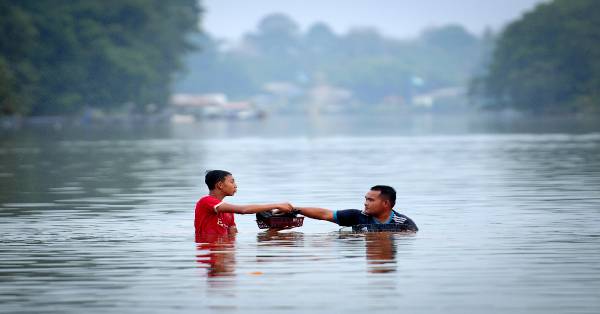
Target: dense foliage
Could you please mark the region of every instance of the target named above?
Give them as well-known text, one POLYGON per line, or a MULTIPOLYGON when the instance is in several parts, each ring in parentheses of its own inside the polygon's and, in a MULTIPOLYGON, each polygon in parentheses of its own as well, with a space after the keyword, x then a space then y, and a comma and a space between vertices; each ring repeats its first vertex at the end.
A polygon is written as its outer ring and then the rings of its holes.
POLYGON ((0 0, 0 108, 2 114, 26 114, 37 115, 75 112, 83 107, 93 107, 108 110, 130 104, 137 109, 142 109, 148 104, 165 105, 174 73, 181 68, 181 55, 193 48, 187 40, 187 34, 197 31, 198 25, 199 8, 196 0, 111 0, 97 1, 75 0, 0 0))
POLYGON ((503 32, 497 42, 488 73, 474 83, 473 90, 475 95, 482 96, 485 104, 491 108, 513 108, 534 113, 571 113, 600 111, 600 1, 592 0, 558 0, 540 5, 534 10, 524 15, 521 19, 510 24, 503 32))
POLYGON ((380 103, 387 95, 407 99, 413 94, 448 86, 464 86, 481 65, 480 61, 488 41, 471 34, 461 27, 454 25, 429 29, 423 32, 419 38, 402 40, 388 38, 381 35, 377 30, 368 28, 355 29, 345 34, 336 34, 325 23, 316 23, 303 32, 295 21, 283 14, 270 14, 260 21, 255 32, 247 33, 241 42, 233 46, 223 47, 222 43, 206 34, 194 38, 202 50, 188 57, 188 74, 176 85, 180 92, 223 92, 233 97, 247 97, 264 91, 265 84, 272 82, 285 82, 302 88, 321 83, 333 85, 351 90, 357 99, 367 104, 380 103))

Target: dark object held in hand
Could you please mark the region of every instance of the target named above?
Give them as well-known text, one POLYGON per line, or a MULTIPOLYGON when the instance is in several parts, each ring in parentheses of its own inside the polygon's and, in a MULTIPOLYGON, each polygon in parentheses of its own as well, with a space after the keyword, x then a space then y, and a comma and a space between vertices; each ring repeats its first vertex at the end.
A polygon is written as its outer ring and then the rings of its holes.
POLYGON ((302 226, 303 224, 304 217, 298 217, 296 212, 291 213, 279 214, 274 214, 269 211, 256 214, 257 224, 260 229, 288 229, 302 226))

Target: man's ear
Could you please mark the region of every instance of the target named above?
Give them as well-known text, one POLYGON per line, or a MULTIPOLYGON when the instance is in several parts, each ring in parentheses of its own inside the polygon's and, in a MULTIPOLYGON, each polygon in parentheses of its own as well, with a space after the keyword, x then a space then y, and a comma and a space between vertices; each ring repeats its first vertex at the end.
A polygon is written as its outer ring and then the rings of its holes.
POLYGON ((387 206, 391 208, 392 208, 391 203, 391 201, 386 199, 387 200, 383 200, 383 203, 387 206))
POLYGON ((225 181, 219 181, 215 184, 215 188, 221 190, 223 186, 224 182, 225 181))

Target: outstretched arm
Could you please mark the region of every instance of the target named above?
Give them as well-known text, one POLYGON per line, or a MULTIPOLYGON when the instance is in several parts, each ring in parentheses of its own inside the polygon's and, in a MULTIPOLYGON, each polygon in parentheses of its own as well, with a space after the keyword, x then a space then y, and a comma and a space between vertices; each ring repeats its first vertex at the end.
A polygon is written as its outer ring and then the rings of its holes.
POLYGON ((252 214, 267 211, 274 209, 278 209, 285 213, 293 211, 293 206, 288 203, 267 204, 261 205, 236 205, 223 202, 216 207, 216 211, 221 212, 227 212, 241 214, 252 214))
POLYGON ((332 222, 334 222, 334 220, 333 211, 324 208, 304 207, 296 207, 295 209, 299 211, 299 213, 307 217, 320 220, 324 220, 332 222))

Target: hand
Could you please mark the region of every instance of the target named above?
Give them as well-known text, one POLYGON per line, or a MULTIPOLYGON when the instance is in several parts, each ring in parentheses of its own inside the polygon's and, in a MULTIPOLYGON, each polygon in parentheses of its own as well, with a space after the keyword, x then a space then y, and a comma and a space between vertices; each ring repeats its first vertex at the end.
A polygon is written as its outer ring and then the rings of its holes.
POLYGON ((294 207, 289 203, 280 203, 282 204, 277 204, 277 207, 275 207, 281 211, 281 212, 285 213, 289 213, 293 211, 294 209, 294 207))

